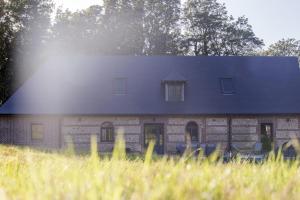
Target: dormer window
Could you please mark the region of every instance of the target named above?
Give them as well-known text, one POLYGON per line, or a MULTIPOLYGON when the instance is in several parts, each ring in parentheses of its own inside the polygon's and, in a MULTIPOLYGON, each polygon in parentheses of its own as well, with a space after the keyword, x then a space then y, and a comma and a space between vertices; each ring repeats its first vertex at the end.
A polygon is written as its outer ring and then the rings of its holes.
POLYGON ((177 102, 184 101, 184 82, 166 82, 165 85, 165 100, 169 102, 177 102))
POLYGON ((172 72, 164 79, 162 81, 164 85, 165 89, 165 101, 170 102, 183 102, 185 98, 185 88, 186 80, 182 75, 177 72, 172 72))

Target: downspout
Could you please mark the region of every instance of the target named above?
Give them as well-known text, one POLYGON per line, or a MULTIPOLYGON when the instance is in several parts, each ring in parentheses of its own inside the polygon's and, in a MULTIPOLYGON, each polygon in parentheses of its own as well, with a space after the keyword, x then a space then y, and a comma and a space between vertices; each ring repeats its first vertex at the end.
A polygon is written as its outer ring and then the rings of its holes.
POLYGON ((228 119, 228 152, 232 153, 232 118, 229 114, 228 119))
POLYGON ((59 125, 58 138, 58 147, 60 151, 63 147, 63 144, 64 140, 63 142, 64 139, 62 135, 62 116, 59 116, 58 127, 59 125))

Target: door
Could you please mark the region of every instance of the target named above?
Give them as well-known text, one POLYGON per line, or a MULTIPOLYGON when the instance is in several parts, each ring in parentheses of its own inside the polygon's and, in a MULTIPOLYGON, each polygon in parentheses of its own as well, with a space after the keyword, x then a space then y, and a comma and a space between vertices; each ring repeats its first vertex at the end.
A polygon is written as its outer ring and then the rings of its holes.
POLYGON ((266 124, 261 124, 261 139, 262 147, 263 151, 270 151, 272 150, 272 146, 274 141, 273 136, 273 124, 269 123, 264 123, 266 124))
POLYGON ((150 141, 154 141, 155 142, 154 151, 157 154, 163 154, 164 152, 164 142, 163 125, 161 124, 145 124, 144 127, 144 145, 145 149, 147 149, 150 142, 150 141))

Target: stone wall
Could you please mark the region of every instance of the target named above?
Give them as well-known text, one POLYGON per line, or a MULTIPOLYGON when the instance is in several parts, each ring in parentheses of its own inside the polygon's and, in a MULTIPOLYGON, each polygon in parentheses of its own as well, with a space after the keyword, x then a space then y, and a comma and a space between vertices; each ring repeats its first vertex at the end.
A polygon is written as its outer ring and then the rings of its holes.
POLYGON ((276 145, 279 146, 288 141, 291 139, 298 138, 300 138, 299 119, 300 118, 294 117, 281 117, 276 119, 276 137, 275 135, 276 141, 276 145))
POLYGON ((101 152, 111 152, 114 144, 106 142, 101 142, 100 139, 101 125, 105 122, 111 122, 114 127, 115 133, 123 135, 126 143, 126 147, 131 149, 131 151, 137 152, 141 152, 142 150, 141 134, 142 132, 140 120, 138 117, 89 117, 85 116, 83 117, 80 116, 76 117, 63 117, 62 123, 61 130, 64 142, 64 146, 68 145, 68 142, 72 142, 74 145, 76 150, 81 151, 88 151, 90 148, 91 135, 95 135, 97 137, 98 149, 101 152))
MULTIPOLYGON (((199 143, 205 143, 220 144, 223 150, 228 145, 229 119, 225 117, 186 116, 186 117, 159 116, 111 117, 89 116, 56 117, 47 116, 0 116, 0 143, 33 146, 47 148, 56 148, 65 147, 68 143, 70 137, 77 150, 89 151, 90 146, 91 135, 96 135, 99 151, 112 151, 114 143, 105 143, 100 141, 100 137, 101 125, 105 122, 112 122, 116 133, 122 133, 126 142, 126 146, 135 152, 144 152, 144 124, 150 123, 151 124, 155 123, 162 124, 164 128, 164 145, 165 153, 176 153, 176 146, 181 143, 185 143, 185 133, 186 125, 190 122, 196 122, 199 129, 199 143), (44 140, 39 142, 32 141, 31 136, 31 123, 43 124, 45 128, 44 140)), ((281 145, 292 138, 300 138, 300 117, 290 116, 245 116, 237 116, 232 118, 232 125, 231 129, 232 135, 232 142, 235 146, 244 151, 252 151, 254 146, 255 142, 260 141, 260 127, 262 123, 273 123, 273 133, 276 146, 281 145)))
POLYGON ((231 129, 232 133, 232 144, 242 151, 252 151, 255 143, 259 141, 258 128, 258 119, 256 118, 244 118, 240 117, 242 118, 233 118, 232 121, 232 125, 231 129))
POLYGON ((206 128, 205 126, 206 137, 205 142, 209 144, 215 144, 220 146, 221 150, 223 150, 226 148, 228 140, 228 119, 226 118, 206 118, 206 128))

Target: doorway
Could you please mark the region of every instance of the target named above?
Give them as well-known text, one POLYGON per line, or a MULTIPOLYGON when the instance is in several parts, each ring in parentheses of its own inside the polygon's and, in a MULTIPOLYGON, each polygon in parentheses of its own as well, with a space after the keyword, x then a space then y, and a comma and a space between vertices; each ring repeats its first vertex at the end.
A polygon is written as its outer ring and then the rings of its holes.
POLYGON ((272 150, 272 147, 274 143, 273 130, 273 124, 271 123, 263 123, 265 124, 261 124, 261 136, 262 150, 268 152, 272 150))
POLYGON ((150 141, 154 141, 155 143, 154 148, 154 152, 157 154, 164 154, 164 137, 163 124, 145 124, 144 127, 144 148, 147 149, 150 142, 150 141))

